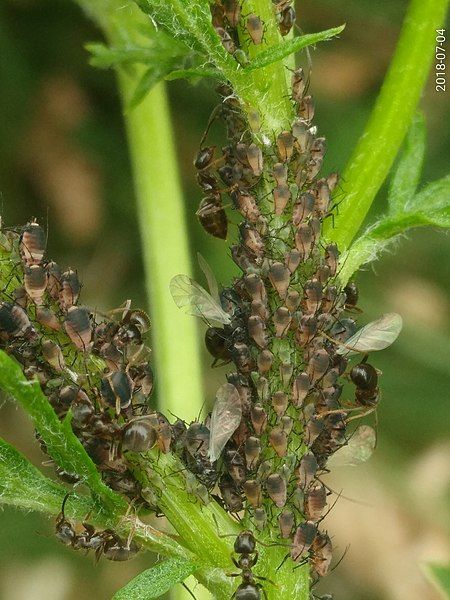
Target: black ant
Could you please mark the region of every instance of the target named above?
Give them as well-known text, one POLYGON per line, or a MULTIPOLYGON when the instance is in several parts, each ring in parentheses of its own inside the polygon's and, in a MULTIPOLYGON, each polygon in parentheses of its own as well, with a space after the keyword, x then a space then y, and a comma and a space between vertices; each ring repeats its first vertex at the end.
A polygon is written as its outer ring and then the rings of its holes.
POLYGON ((234 542, 234 552, 240 556, 237 560, 232 556, 232 560, 236 567, 241 569, 241 573, 233 574, 228 575, 231 577, 242 577, 242 582, 238 587, 230 599, 243 600, 261 600, 261 592, 266 600, 267 596, 264 589, 260 584, 255 582, 255 579, 266 579, 253 575, 252 568, 256 563, 258 559, 258 553, 256 549, 256 541, 253 534, 250 530, 246 530, 239 533, 234 542))

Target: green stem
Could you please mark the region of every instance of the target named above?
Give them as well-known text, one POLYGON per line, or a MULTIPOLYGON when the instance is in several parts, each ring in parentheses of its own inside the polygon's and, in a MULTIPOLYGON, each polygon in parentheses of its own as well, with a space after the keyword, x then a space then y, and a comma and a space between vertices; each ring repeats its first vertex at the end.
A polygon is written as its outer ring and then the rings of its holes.
POLYGON ((363 222, 378 191, 386 178, 413 118, 434 57, 436 29, 443 27, 449 0, 412 0, 409 6, 396 50, 371 116, 342 177, 342 189, 345 197, 339 205, 339 211, 334 220, 334 224, 329 221, 324 228, 324 235, 329 239, 336 242, 342 251, 347 249, 363 222))

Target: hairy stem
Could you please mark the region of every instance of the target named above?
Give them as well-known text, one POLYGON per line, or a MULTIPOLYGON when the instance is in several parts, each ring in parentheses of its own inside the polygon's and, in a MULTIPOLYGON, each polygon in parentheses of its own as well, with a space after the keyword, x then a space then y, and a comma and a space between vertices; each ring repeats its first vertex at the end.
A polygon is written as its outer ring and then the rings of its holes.
POLYGON ((443 27, 449 0, 411 0, 394 56, 369 121, 342 176, 343 199, 333 223, 329 220, 325 227, 325 236, 338 244, 342 252, 348 247, 361 226, 377 193, 389 172, 414 115, 427 78, 435 50, 436 28, 443 27))

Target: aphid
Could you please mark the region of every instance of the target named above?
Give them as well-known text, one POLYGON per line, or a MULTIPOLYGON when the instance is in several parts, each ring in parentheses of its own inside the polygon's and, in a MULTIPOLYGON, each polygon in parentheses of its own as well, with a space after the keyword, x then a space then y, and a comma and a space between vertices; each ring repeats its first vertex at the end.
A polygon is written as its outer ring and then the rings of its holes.
POLYGON ((328 463, 328 467, 349 466, 356 466, 369 460, 374 450, 376 443, 376 435, 375 431, 371 426, 363 425, 357 428, 348 441, 329 458, 328 463))
POLYGON ((197 170, 202 170, 210 166, 213 160, 215 150, 215 146, 211 146, 209 147, 200 148, 200 149, 194 161, 194 165, 197 170))
POLYGON ((307 453, 302 456, 300 460, 297 468, 298 482, 298 486, 303 490, 307 490, 313 481, 316 475, 318 468, 317 460, 313 453, 307 453))
POLYGON ((272 285, 282 299, 284 299, 286 296, 290 281, 291 274, 288 268, 280 262, 273 262, 269 269, 269 278, 272 285))
POLYGON ((222 5, 216 2, 210 3, 211 20, 212 24, 215 29, 219 28, 223 28, 225 26, 224 15, 224 9, 222 5))
POLYGON ((263 171, 263 158, 262 151, 260 147, 254 143, 253 143, 248 146, 247 151, 247 159, 255 177, 260 177, 263 171))
POLYGON ((261 443, 258 437, 251 436, 246 439, 244 446, 244 450, 246 459, 247 466, 250 470, 256 467, 258 462, 261 450, 261 443))
POLYGON ((286 393, 282 391, 276 391, 272 396, 272 406, 279 417, 281 417, 286 411, 288 404, 289 399, 286 393))
POLYGON ((153 447, 156 442, 157 434, 152 422, 146 415, 141 417, 138 417, 126 424, 122 431, 121 440, 122 449, 134 452, 144 452, 153 447))
POLYGON ((27 293, 30 298, 35 304, 40 305, 43 303, 43 296, 45 292, 47 284, 47 274, 45 269, 43 266, 34 264, 28 267, 26 266, 24 270, 24 286, 27 293))
POLYGON ((282 36, 286 36, 291 30, 295 23, 296 18, 296 14, 295 10, 292 6, 288 6, 279 13, 278 18, 279 29, 282 36))
POLYGON ((92 336, 92 329, 89 316, 89 312, 86 308, 73 306, 68 309, 65 321, 65 327, 66 331, 74 345, 80 350, 85 351, 89 349, 92 336))
POLYGON ((246 343, 241 342, 237 342, 232 345, 230 352, 232 359, 235 364, 238 371, 246 375, 250 374, 251 371, 255 369, 255 364, 253 359, 251 355, 250 349, 246 343))
POLYGON ((318 323, 316 318, 312 315, 306 315, 301 317, 300 321, 299 326, 296 332, 296 337, 297 343, 301 346, 307 346, 317 333, 318 329, 318 323))
POLYGON ((296 227, 305 222, 312 214, 314 209, 315 201, 314 197, 311 193, 308 192, 300 194, 298 199, 295 203, 293 207, 293 218, 292 216, 293 223, 296 227))
POLYGON ((376 320, 368 324, 360 329, 341 346, 337 348, 336 353, 348 356, 358 353, 366 354, 375 351, 382 350, 390 346, 396 340, 402 329, 402 319, 400 315, 396 313, 386 313, 376 320))
MULTIPOLYGON (((306 423, 304 428, 305 432, 305 440, 307 445, 312 448, 314 443, 320 435, 325 428, 325 424, 324 420, 317 415, 312 415, 306 423)), ((317 456, 316 452, 312 449, 313 453, 317 456)))
POLYGON ((359 296, 359 291, 357 286, 355 282, 350 282, 344 287, 344 292, 346 297, 345 302, 345 309, 350 310, 356 308, 358 302, 359 296))
POLYGON ((234 42, 232 38, 228 32, 222 27, 215 27, 215 31, 220 38, 222 44, 226 51, 231 54, 234 54, 236 47, 234 42))
POLYGON ((321 304, 323 295, 323 290, 322 285, 317 279, 313 279, 306 282, 304 288, 305 298, 306 312, 309 313, 315 314, 318 310, 321 304))
POLYGON ((220 195, 211 195, 202 199, 197 210, 196 215, 206 232, 213 236, 224 240, 227 238, 228 226, 228 220, 220 199, 220 195))
POLYGON ((328 574, 332 558, 332 545, 331 540, 327 533, 318 532, 311 546, 311 565, 312 573, 320 577, 324 577, 328 574))
POLYGON ((241 496, 236 487, 236 484, 230 476, 225 474, 220 478, 219 485, 221 496, 226 505, 229 512, 236 513, 240 511, 244 508, 243 502, 241 496))
POLYGON ((211 416, 210 425, 210 445, 208 453, 208 457, 211 462, 215 462, 219 457, 226 444, 236 430, 240 423, 242 418, 242 403, 238 392, 235 386, 229 383, 226 383, 219 387, 211 416))
POLYGON ((299 104, 298 113, 301 119, 302 119, 308 123, 312 121, 315 112, 313 100, 311 95, 306 95, 308 96, 304 96, 299 104))
POLYGON ((253 315, 248 318, 247 325, 248 332, 249 336, 253 339, 257 346, 262 349, 266 348, 268 344, 268 337, 265 324, 262 318, 256 315, 253 315))
POLYGON ((265 510, 264 507, 259 507, 254 509, 253 514, 253 522, 256 528, 261 531, 266 527, 267 521, 267 515, 265 510))
POLYGON ((186 313, 194 316, 203 317, 208 320, 212 320, 227 325, 231 323, 231 318, 229 314, 223 310, 218 297, 214 297, 210 294, 194 280, 187 276, 179 274, 173 277, 170 282, 169 287, 172 296, 176 305, 181 309, 185 309, 186 313))
POLYGON ((61 286, 59 294, 60 303, 63 310, 66 310, 73 306, 77 303, 81 289, 81 285, 76 271, 69 269, 61 275, 61 286))
POLYGON ((379 394, 378 381, 378 374, 375 368, 370 364, 362 362, 353 367, 350 372, 350 377, 356 388, 355 396, 358 403, 364 406, 373 406, 377 403, 379 394))
POLYGON ((256 274, 250 274, 245 276, 243 280, 245 288, 248 293, 253 300, 260 300, 264 303, 267 303, 267 295, 264 284, 260 276, 256 274))
POLYGON ((308 124, 304 121, 300 119, 294 121, 292 128, 292 133, 296 141, 295 142, 296 147, 301 156, 308 152, 312 143, 313 139, 313 134, 312 134, 308 124))
POLYGON ((241 10, 241 5, 240 0, 222 0, 222 4, 224 8, 226 17, 231 27, 237 27, 240 18, 241 10))
POLYGON ((269 434, 269 442, 279 457, 286 456, 287 453, 288 439, 287 435, 283 428, 277 426, 272 428, 269 434))
POLYGON ((246 471, 244 459, 241 455, 237 450, 226 450, 224 456, 226 468, 229 474, 233 480, 238 486, 243 484, 246 479, 246 471))
POLYGON ((262 500, 262 491, 261 484, 255 480, 246 480, 243 485, 244 493, 248 502, 252 507, 257 508, 261 506, 262 500))
POLYGON ((0 302, 0 335, 13 336, 11 337, 31 336, 35 335, 35 331, 32 326, 27 314, 21 306, 7 302, 0 302))
MULTIPOLYGON (((317 212, 318 212, 319 216, 323 216, 327 214, 329 210, 330 200, 330 190, 327 183, 326 179, 322 179, 317 183, 317 187, 316 194, 317 194, 315 207, 317 212)), ((336 247, 334 253, 337 253, 337 248, 335 244, 332 245, 336 247)))
POLYGON ((256 225, 261 214, 256 201, 256 198, 248 193, 243 192, 240 190, 235 190, 230 193, 235 207, 242 215, 245 219, 256 225))
POLYGON ((242 222, 239 226, 239 230, 244 246, 257 258, 263 258, 265 251, 265 245, 260 235, 256 229, 251 226, 246 222, 242 222))
POLYGON ((61 288, 62 271, 58 264, 54 262, 50 262, 46 265, 46 269, 48 276, 47 291, 54 300, 58 300, 61 288))
POLYGON ((297 250, 291 250, 286 254, 285 259, 285 264, 292 276, 303 259, 303 253, 301 253, 297 250))
POLYGON ((297 228, 295 235, 295 244, 297 249, 301 256, 301 260, 306 260, 310 255, 314 239, 313 231, 310 224, 306 223, 301 223, 297 228))
POLYGON ((249 34, 252 40, 255 45, 259 45, 262 43, 264 30, 262 21, 258 15, 254 14, 250 14, 247 18, 246 23, 246 27, 249 34))
POLYGON ((292 362, 282 362, 279 367, 281 379, 284 387, 286 388, 289 386, 293 373, 294 366, 292 362))
POLYGON ((311 382, 307 373, 301 372, 295 379, 293 384, 292 399, 295 406, 302 406, 303 403, 309 391, 311 386, 311 382))
POLYGON ((123 541, 116 533, 111 530, 105 530, 103 533, 103 543, 101 547, 97 552, 97 555, 103 554, 106 559, 114 561, 120 561, 120 562, 128 560, 134 557, 140 549, 133 540, 123 541))
POLYGON ((65 362, 63 354, 60 347, 56 343, 51 340, 44 340, 42 344, 42 353, 45 360, 57 371, 62 372, 65 368, 65 362))
POLYGON ((19 250, 21 258, 25 266, 40 265, 42 262, 46 246, 46 237, 43 230, 36 221, 34 221, 29 223, 22 228, 19 243, 19 250))
POLYGON ((280 184, 275 187, 273 191, 274 200, 275 214, 279 216, 283 213, 290 199, 291 195, 290 189, 287 184, 280 184))
POLYGON ((329 355, 326 350, 322 349, 318 349, 312 356, 308 364, 307 374, 312 385, 313 385, 324 376, 330 364, 330 359, 329 355))
POLYGON ((299 67, 292 72, 291 85, 291 94, 294 101, 299 103, 302 99, 306 88, 306 85, 303 68, 299 67))
POLYGON ((267 492, 269 496, 278 508, 281 508, 285 506, 287 498, 287 487, 285 479, 281 475, 277 473, 273 473, 269 475, 265 483, 267 492))
POLYGON ((263 407, 259 404, 255 404, 251 410, 251 419, 254 430, 257 435, 261 435, 265 431, 267 424, 267 414, 263 407))
POLYGON ((286 539, 290 537, 293 528, 295 524, 295 517, 293 512, 289 510, 283 510, 280 515, 278 519, 281 537, 286 539))
POLYGON ((276 182, 277 186, 286 185, 287 183, 288 175, 287 166, 280 162, 273 165, 272 171, 272 175, 276 182))
POLYGON ((292 157, 294 149, 294 138, 293 134, 289 131, 282 131, 277 137, 276 144, 277 142, 278 155, 282 163, 288 162, 292 157))
POLYGON ((28 296, 25 288, 21 286, 16 288, 15 288, 13 292, 12 293, 12 298, 15 304, 16 304, 25 309, 27 307, 28 303, 28 296))
POLYGON ((315 483, 309 487, 306 493, 305 504, 305 512, 306 516, 309 521, 317 522, 321 517, 326 504, 326 489, 324 485, 320 483, 315 483))
POLYGON ((36 320, 42 325, 52 330, 57 331, 61 329, 61 324, 57 317, 51 309, 43 306, 38 306, 36 309, 36 320))
POLYGON ((296 562, 300 561, 308 552, 317 534, 317 525, 314 523, 309 521, 305 521, 298 526, 294 535, 291 551, 291 558, 296 562))
POLYGON ((134 387, 133 381, 126 371, 121 370, 113 373, 101 380, 100 392, 105 402, 116 410, 116 414, 119 415, 122 409, 127 408, 131 403, 134 387))
POLYGON ((200 455, 206 457, 209 451, 210 433, 209 429, 204 424, 197 422, 192 422, 186 430, 184 437, 184 445, 188 453, 193 457, 200 455))
POLYGON ((288 332, 291 324, 292 317, 287 307, 283 306, 278 308, 275 312, 273 317, 273 321, 275 328, 275 334, 276 338, 281 338, 285 336, 288 332))

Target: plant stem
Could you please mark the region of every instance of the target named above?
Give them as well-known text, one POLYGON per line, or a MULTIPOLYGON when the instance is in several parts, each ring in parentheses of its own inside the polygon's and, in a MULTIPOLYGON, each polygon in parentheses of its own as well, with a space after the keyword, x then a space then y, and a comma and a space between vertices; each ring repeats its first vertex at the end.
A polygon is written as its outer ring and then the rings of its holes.
POLYGON ((333 224, 329 221, 324 228, 324 236, 337 243, 342 252, 347 248, 358 231, 377 193, 387 176, 410 125, 427 78, 435 50, 436 29, 443 26, 449 0, 412 0, 408 9, 394 56, 369 121, 342 176, 342 189, 344 196, 333 224))

